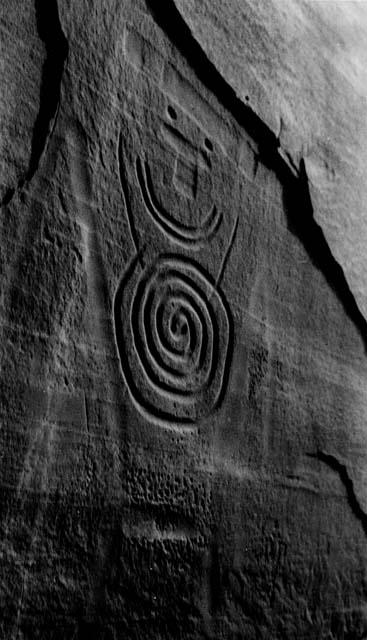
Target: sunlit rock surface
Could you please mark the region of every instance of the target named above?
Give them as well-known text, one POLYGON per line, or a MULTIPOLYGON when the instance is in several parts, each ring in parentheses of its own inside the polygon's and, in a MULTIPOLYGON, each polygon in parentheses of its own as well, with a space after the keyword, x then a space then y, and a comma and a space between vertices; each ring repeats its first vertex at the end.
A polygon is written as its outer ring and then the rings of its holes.
POLYGON ((362 111, 364 66, 359 44, 352 52, 352 17, 358 14, 356 43, 365 32, 362 5, 318 3, 228 3, 88 0, 28 4, 12 1, 2 4, 0 22, 3 65, 1 188, 1 418, 0 515, 1 531, 1 638, 265 639, 362 639, 367 635, 366 592, 367 543, 366 440, 367 331, 363 305, 363 201, 364 124, 362 111))
POLYGON ((367 158, 367 50, 365 44, 367 37, 367 6, 364 1, 334 0, 263 0, 231 0, 221 3, 208 0, 175 0, 176 6, 197 42, 240 99, 251 107, 277 136, 282 151, 297 171, 301 160, 304 160, 310 185, 315 219, 321 225, 334 256, 341 265, 362 312, 367 317, 367 281, 365 263, 365 248, 367 244, 367 225, 365 212, 367 196, 365 173, 367 158))

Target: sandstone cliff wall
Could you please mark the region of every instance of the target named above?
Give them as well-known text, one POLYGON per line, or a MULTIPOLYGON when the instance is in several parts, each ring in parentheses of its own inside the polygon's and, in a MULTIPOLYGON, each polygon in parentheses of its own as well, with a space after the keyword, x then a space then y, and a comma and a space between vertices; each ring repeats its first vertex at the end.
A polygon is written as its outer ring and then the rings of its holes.
POLYGON ((366 488, 367 340, 364 250, 366 84, 362 40, 367 28, 363 3, 174 1, 5 0, 0 9, 2 75, 0 185, 1 334, 0 523, 1 527, 0 630, 1 638, 270 639, 361 639, 366 637, 367 497, 366 488))

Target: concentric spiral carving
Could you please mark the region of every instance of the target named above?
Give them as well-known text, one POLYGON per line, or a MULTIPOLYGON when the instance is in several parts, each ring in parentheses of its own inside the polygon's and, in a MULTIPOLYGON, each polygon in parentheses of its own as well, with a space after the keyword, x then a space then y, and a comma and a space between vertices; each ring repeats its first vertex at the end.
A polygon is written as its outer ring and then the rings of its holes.
POLYGON ((231 320, 225 300, 202 268, 191 260, 181 256, 165 255, 157 258, 154 264, 141 269, 136 259, 120 284, 115 299, 115 319, 116 337, 122 370, 131 396, 138 409, 150 418, 169 423, 194 423, 214 410, 219 404, 225 386, 230 355, 231 337, 231 320))

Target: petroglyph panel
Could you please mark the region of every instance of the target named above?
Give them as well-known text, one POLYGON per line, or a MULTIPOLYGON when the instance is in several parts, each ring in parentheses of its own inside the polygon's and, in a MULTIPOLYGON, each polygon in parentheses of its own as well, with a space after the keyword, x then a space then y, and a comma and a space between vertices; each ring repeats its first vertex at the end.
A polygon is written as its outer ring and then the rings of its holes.
MULTIPOLYGON (((162 89, 152 84, 150 88, 150 105, 144 103, 144 119, 149 125, 142 136, 140 91, 129 103, 128 116, 122 119, 117 136, 117 160, 122 200, 135 253, 130 265, 120 278, 114 298, 114 317, 116 341, 122 375, 133 404, 145 419, 164 426, 194 425, 217 412, 225 399, 234 342, 234 325, 230 305, 222 288, 222 281, 235 244, 239 218, 238 203, 235 199, 238 189, 237 173, 221 149, 195 117, 170 100, 162 89)), ((141 92, 148 90, 143 82, 141 92)), ((133 56, 129 49, 129 64, 133 56)))
MULTIPOLYGON (((191 226, 180 223, 179 219, 175 219, 165 208, 161 206, 155 193, 149 166, 147 162, 143 164, 138 158, 136 166, 136 171, 142 198, 148 212, 157 225, 161 230, 170 240, 191 248, 197 248, 210 240, 220 225, 222 217, 218 212, 215 203, 210 209, 198 226, 191 226)), ((174 180, 176 187, 178 179, 182 183, 183 179, 180 180, 177 175, 180 160, 176 159, 176 163, 174 180)), ((191 171, 194 173, 196 168, 192 167, 191 171)), ((191 191, 197 191, 195 186, 191 191)), ((181 168, 183 163, 181 159, 181 168)))
MULTIPOLYGON (((0 30, 4 36, 5 86, 0 112, 6 116, 0 164, 1 217, 0 222, 0 551, 0 638, 32 639, 223 640, 366 637, 366 500, 365 493, 367 389, 364 326, 312 213, 306 175, 298 175, 280 141, 288 138, 285 121, 274 134, 254 113, 250 91, 239 97, 206 56, 182 17, 184 4, 193 19, 225 15, 218 2, 166 0, 88 0, 29 3, 5 0, 0 30)), ((259 66, 263 31, 242 43, 259 66)), ((251 23, 251 2, 241 0, 244 16, 251 23)))
POLYGON ((137 257, 120 284, 115 299, 115 317, 116 337, 123 374, 132 399, 140 411, 149 418, 164 424, 193 424, 200 418, 211 413, 220 403, 226 387, 233 343, 232 322, 227 302, 212 280, 199 265, 191 260, 173 254, 158 256, 154 264, 141 270, 137 257))

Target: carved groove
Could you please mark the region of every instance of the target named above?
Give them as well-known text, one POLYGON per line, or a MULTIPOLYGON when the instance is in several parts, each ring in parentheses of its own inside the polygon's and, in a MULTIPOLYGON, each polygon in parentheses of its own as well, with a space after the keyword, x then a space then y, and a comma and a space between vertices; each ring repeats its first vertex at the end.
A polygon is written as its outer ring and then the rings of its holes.
POLYGON ((226 301, 208 274, 197 264, 189 258, 169 254, 159 256, 153 265, 140 270, 137 256, 120 283, 115 297, 114 312, 116 339, 122 371, 133 402, 140 411, 151 420, 167 424, 193 424, 199 419, 208 415, 219 406, 227 383, 228 370, 233 344, 232 322, 226 301))
POLYGON ((129 226, 131 236, 137 255, 139 255, 139 260, 142 264, 141 256, 139 250, 139 244, 134 222, 133 218, 133 214, 131 210, 125 178, 123 171, 123 163, 122 140, 122 136, 121 131, 118 139, 117 154, 118 170, 121 190, 126 211, 127 218, 129 226))
POLYGON ((222 214, 218 212, 215 204, 205 217, 200 227, 190 226, 183 225, 173 218, 159 203, 155 195, 151 176, 148 163, 143 164, 138 157, 136 164, 136 172, 143 200, 147 210, 154 221, 160 228, 172 241, 191 248, 198 248, 205 242, 209 241, 217 231, 222 221, 222 214))
POLYGON ((232 249, 235 240, 238 228, 239 220, 238 214, 234 223, 229 243, 222 261, 218 276, 217 275, 216 286, 217 288, 220 284, 232 249))

